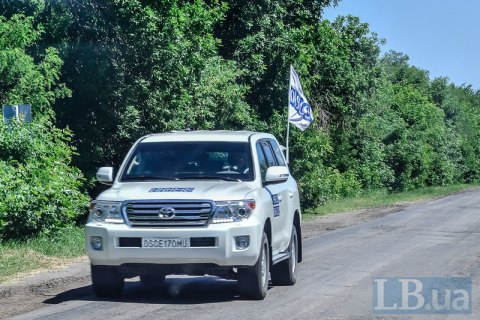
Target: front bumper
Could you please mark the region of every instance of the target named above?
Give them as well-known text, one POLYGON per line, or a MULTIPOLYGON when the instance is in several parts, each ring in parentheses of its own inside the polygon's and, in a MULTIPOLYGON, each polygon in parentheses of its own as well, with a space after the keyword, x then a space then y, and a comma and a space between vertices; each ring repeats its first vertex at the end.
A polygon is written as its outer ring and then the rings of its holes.
POLYGON ((162 265, 185 264, 212 264, 220 266, 251 266, 255 264, 260 252, 263 223, 251 216, 248 220, 236 223, 211 224, 205 227, 175 228, 134 228, 123 225, 110 224, 91 222, 87 224, 85 230, 87 254, 93 265, 105 265, 118 266, 126 264, 157 264, 162 265), (119 238, 143 238, 145 237, 184 238, 201 237, 215 237, 215 246, 203 247, 175 248, 161 248, 121 247, 119 238), (245 249, 237 249, 234 237, 246 235, 250 236, 250 245, 245 249), (90 241, 91 237, 102 237, 103 250, 94 250, 90 241))

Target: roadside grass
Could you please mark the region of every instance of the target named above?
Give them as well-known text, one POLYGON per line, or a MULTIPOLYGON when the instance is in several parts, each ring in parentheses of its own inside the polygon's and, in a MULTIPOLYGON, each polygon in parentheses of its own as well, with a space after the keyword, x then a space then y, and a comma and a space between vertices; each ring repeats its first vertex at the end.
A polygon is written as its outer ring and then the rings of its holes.
POLYGON ((331 201, 312 210, 308 210, 303 215, 304 220, 313 219, 318 216, 344 212, 388 206, 407 204, 422 201, 438 198, 480 186, 480 183, 473 183, 471 184, 456 184, 445 186, 431 187, 427 187, 415 190, 394 193, 390 193, 385 190, 375 190, 362 192, 354 196, 342 198, 331 201))
POLYGON ((0 242, 0 283, 10 280, 16 275, 23 274, 56 267, 61 266, 69 262, 73 258, 85 255, 84 234, 84 227, 70 227, 61 230, 54 234, 48 235, 41 235, 25 241, 8 241, 0 242))

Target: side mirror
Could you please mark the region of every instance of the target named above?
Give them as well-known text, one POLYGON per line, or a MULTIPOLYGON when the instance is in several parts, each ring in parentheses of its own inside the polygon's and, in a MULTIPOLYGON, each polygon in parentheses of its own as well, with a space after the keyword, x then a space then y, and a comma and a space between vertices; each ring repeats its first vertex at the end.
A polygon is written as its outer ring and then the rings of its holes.
POLYGON ((103 184, 110 185, 112 185, 113 181, 113 167, 103 167, 99 168, 96 174, 96 177, 99 182, 103 184))
POLYGON ((285 166, 274 166, 268 168, 266 173, 265 180, 266 183, 278 183, 287 181, 290 175, 287 167, 285 166))

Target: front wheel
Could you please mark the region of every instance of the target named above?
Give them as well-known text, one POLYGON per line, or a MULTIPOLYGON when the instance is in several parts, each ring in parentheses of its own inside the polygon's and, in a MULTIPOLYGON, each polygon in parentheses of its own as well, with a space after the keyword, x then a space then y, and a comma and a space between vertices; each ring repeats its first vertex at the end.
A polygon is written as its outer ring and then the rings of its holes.
POLYGON ((264 232, 263 234, 260 254, 256 264, 252 267, 238 269, 238 282, 241 295, 256 300, 263 300, 266 295, 268 287, 270 266, 270 248, 267 236, 264 232))
POLYGON ((117 297, 121 295, 123 291, 124 285, 124 280, 122 276, 117 272, 116 268, 109 266, 99 266, 91 265, 91 269, 92 285, 94 293, 98 297, 110 298, 111 297, 117 297))
POLYGON ((295 226, 293 226, 290 244, 288 249, 290 257, 286 260, 280 262, 272 267, 271 278, 272 276, 272 284, 280 286, 290 286, 295 284, 297 279, 297 275, 298 249, 298 236, 297 231, 295 226))

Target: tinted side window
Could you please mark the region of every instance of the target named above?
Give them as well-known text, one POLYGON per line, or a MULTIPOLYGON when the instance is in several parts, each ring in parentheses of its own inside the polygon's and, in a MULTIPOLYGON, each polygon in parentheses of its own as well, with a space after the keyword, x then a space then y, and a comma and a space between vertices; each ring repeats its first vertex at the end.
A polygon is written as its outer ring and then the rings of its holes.
POLYGON ((285 162, 282 151, 281 151, 280 147, 276 141, 272 139, 270 139, 270 143, 272 147, 276 157, 277 162, 279 166, 284 166, 286 165, 285 162))
POLYGON ((257 154, 260 168, 261 176, 262 181, 265 181, 266 172, 268 167, 265 157, 264 153, 260 145, 260 142, 257 142, 256 147, 257 154))
POLYGON ((275 166, 277 166, 277 163, 275 157, 268 141, 261 141, 261 145, 264 152, 268 167, 275 166))

